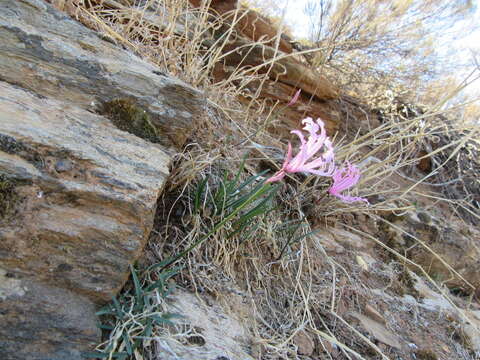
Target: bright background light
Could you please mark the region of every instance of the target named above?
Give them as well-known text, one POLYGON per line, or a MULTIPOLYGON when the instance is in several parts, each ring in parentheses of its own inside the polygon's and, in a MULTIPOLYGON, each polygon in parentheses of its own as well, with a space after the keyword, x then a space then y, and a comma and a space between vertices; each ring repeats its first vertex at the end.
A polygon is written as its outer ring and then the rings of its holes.
MULTIPOLYGON (((471 71, 474 65, 473 58, 473 54, 477 54, 477 60, 480 61, 480 0, 474 0, 475 13, 470 20, 458 21, 450 31, 454 38, 451 42, 439 44, 436 50, 440 56, 451 56, 458 64, 470 65, 468 70, 460 70, 456 76, 459 80, 464 79, 471 71), (473 31, 467 34, 465 29, 471 29, 475 27, 477 28, 473 31)), ((278 14, 280 11, 283 15, 283 21, 289 28, 296 39, 304 39, 308 38, 310 21, 304 12, 305 7, 310 0, 258 0, 254 2, 268 12, 270 10, 278 14)), ((480 80, 477 80, 466 89, 468 94, 476 96, 480 96, 480 80)))

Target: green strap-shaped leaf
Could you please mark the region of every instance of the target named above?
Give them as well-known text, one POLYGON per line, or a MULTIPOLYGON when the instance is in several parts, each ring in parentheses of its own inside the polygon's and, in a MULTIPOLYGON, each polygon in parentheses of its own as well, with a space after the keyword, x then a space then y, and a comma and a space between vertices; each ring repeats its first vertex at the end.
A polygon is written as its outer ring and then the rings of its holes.
POLYGON ((194 212, 197 213, 200 209, 201 204, 202 202, 202 198, 205 188, 205 187, 207 183, 208 179, 207 177, 201 181, 197 187, 195 194, 194 201, 194 212))

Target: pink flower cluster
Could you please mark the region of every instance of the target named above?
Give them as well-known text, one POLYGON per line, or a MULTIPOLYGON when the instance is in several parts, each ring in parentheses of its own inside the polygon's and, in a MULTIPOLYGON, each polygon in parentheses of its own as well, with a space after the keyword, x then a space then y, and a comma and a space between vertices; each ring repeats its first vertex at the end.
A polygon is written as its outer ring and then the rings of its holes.
POLYGON ((362 201, 368 203, 367 199, 359 197, 355 197, 341 194, 342 191, 349 189, 359 182, 360 176, 360 172, 358 168, 347 162, 345 167, 337 168, 334 161, 334 150, 332 142, 327 135, 323 121, 318 118, 316 122, 311 118, 307 118, 302 121, 305 130, 310 134, 306 141, 304 135, 301 130, 294 130, 290 132, 296 134, 299 138, 301 143, 299 153, 294 157, 292 157, 292 146, 288 142, 288 150, 282 168, 265 182, 269 183, 279 181, 288 173, 304 172, 322 176, 332 177, 333 183, 328 192, 347 203, 362 201), (319 154, 316 159, 312 159, 318 152, 319 154))

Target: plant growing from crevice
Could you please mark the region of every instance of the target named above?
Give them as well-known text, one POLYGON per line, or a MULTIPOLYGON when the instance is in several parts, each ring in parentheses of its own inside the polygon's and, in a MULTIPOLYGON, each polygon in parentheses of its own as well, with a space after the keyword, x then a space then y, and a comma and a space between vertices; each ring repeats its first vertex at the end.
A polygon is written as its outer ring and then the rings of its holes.
POLYGON ((96 314, 103 319, 99 327, 107 333, 107 339, 93 352, 82 353, 85 358, 104 359, 121 359, 136 358, 137 353, 148 347, 152 338, 162 333, 165 326, 174 325, 173 319, 182 315, 165 311, 165 302, 175 288, 168 280, 179 272, 179 268, 174 268, 162 271, 157 270, 164 264, 160 263, 153 266, 139 276, 139 272, 131 265, 131 281, 120 295, 113 297, 112 302, 100 309, 96 314))
MULTIPOLYGON (((236 174, 232 175, 227 171, 214 192, 206 193, 205 189, 208 182, 208 177, 202 180, 198 185, 194 195, 193 205, 194 213, 199 213, 202 204, 210 209, 209 214, 218 219, 211 228, 207 230, 205 235, 201 236, 184 250, 165 260, 164 269, 187 255, 230 222, 232 230, 225 236, 228 239, 242 232, 245 239, 255 232, 260 222, 255 222, 259 217, 264 216, 274 209, 272 201, 280 186, 277 182, 281 181, 286 175, 302 172, 332 178, 333 183, 329 190, 330 194, 347 203, 362 201, 368 203, 368 201, 364 198, 340 194, 344 191, 349 189, 359 181, 360 171, 353 165, 347 163, 346 167, 339 168, 335 164, 335 157, 333 143, 327 135, 323 121, 307 118, 302 121, 304 128, 308 133, 307 140, 301 130, 292 130, 299 138, 301 143, 298 153, 293 157, 292 152, 292 147, 290 143, 281 169, 265 180, 266 171, 249 177, 241 183, 240 178, 244 168, 245 158, 236 174)), ((281 252, 281 257, 288 246, 294 241, 298 241, 308 235, 302 235, 298 238, 289 238, 281 252)))
POLYGON ((183 251, 165 260, 162 268, 166 268, 178 260, 184 257, 228 224, 229 230, 226 235, 227 239, 240 235, 242 242, 250 238, 255 232, 259 225, 258 218, 266 215, 274 210, 273 199, 280 186, 265 183, 264 177, 266 171, 253 175, 243 181, 239 180, 245 168, 245 157, 238 170, 234 175, 225 170, 222 180, 212 192, 206 192, 209 177, 204 178, 197 186, 193 200, 193 212, 197 215, 203 212, 208 212, 210 217, 216 220, 213 226, 206 230, 206 234, 201 236, 183 251))

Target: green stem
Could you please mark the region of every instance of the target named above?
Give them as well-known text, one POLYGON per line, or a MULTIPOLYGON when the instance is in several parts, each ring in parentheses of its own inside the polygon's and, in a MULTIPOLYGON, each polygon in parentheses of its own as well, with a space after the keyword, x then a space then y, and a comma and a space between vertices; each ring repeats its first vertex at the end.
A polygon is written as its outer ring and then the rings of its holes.
POLYGON ((164 265, 161 269, 161 271, 168 267, 178 260, 183 257, 194 249, 206 240, 213 234, 219 230, 222 226, 236 216, 238 213, 259 196, 263 194, 268 188, 271 185, 265 184, 251 195, 240 205, 230 214, 221 221, 215 225, 209 233, 202 237, 185 250, 180 253, 174 257, 164 265))

